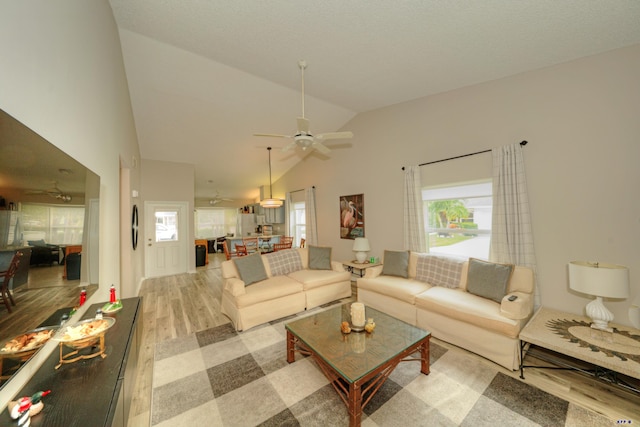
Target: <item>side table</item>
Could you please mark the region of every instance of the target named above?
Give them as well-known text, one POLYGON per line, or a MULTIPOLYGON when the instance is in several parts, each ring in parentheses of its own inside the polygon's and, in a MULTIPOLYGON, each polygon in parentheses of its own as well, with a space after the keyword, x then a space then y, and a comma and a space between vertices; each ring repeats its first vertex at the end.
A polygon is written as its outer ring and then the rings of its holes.
POLYGON ((369 268, 377 266, 382 265, 382 263, 371 263, 367 261, 364 263, 359 263, 354 260, 352 261, 343 261, 342 263, 346 268, 350 272, 356 275, 355 270, 359 270, 359 277, 363 277, 365 270, 369 268))
POLYGON ((520 376, 524 380, 524 368, 531 368, 535 366, 524 366, 524 353, 538 347, 575 359, 575 363, 562 363, 555 359, 547 359, 534 355, 557 366, 549 368, 562 369, 575 369, 640 394, 638 386, 640 378, 640 330, 630 327, 609 323, 615 329, 613 333, 590 328, 591 321, 587 317, 541 307, 522 330, 519 336, 521 343, 521 357, 520 376), (628 376, 630 381, 624 380, 623 376, 628 376), (585 365, 584 361, 590 368, 580 368, 585 365))

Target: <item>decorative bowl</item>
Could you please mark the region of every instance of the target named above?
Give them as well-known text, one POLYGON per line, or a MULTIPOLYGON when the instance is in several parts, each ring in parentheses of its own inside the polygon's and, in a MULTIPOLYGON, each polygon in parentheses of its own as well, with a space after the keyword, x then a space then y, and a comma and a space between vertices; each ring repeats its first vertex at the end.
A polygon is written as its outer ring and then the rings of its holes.
POLYGON ((50 327, 43 327, 32 330, 14 337, 3 342, 0 348, 0 356, 23 361, 27 360, 50 339, 51 339, 56 328, 48 326, 50 327), (29 335, 34 336, 21 346, 13 348, 6 348, 13 342, 18 343, 27 339, 29 335))
POLYGON ((111 317, 105 317, 101 319, 87 319, 70 326, 60 329, 56 335, 51 339, 58 341, 71 348, 78 349, 89 347, 97 343, 102 335, 115 324, 116 319, 111 317))

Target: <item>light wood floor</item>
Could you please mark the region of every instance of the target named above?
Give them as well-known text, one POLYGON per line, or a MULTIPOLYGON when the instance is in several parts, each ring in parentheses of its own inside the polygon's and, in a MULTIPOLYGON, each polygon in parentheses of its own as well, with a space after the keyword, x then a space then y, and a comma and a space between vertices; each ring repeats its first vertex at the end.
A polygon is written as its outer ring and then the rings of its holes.
MULTIPOLYGON (((142 285, 140 294, 143 298, 142 344, 139 355, 137 376, 129 423, 129 427, 148 426, 150 418, 151 388, 154 349, 156 343, 191 334, 197 331, 229 323, 229 319, 220 313, 221 288, 222 283, 219 265, 225 258, 220 254, 210 254, 208 266, 198 268, 196 274, 187 274, 147 280, 142 285)), ((636 425, 640 420, 640 396, 605 384, 575 372, 540 369, 525 370, 526 382, 548 392, 591 409, 610 418, 613 425, 619 420, 631 421, 636 425)), ((16 291, 17 301, 16 311, 8 316, 4 307, 0 307, 0 338, 15 335, 24 331, 25 324, 36 326, 53 312, 39 313, 52 305, 60 307, 65 304, 72 306, 77 303, 78 291, 76 287, 63 286, 55 288, 33 289, 16 291)), ((519 373, 503 370, 506 374, 518 379, 519 373)), ((540 363, 527 355, 526 364, 540 363)), ((495 369, 496 365, 479 357, 474 356, 495 369)), ((439 345, 451 348, 449 344, 434 339, 439 345)))

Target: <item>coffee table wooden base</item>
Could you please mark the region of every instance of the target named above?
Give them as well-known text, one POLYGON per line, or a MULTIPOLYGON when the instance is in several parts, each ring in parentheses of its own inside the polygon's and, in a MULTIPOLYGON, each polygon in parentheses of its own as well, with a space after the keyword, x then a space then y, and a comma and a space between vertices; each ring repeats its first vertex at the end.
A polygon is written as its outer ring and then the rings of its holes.
POLYGON ((361 425, 362 412, 364 408, 384 383, 400 362, 407 361, 419 361, 421 365, 421 373, 426 375, 430 374, 429 354, 430 335, 410 346, 396 356, 390 359, 354 382, 350 382, 313 351, 304 345, 294 334, 287 330, 287 363, 295 362, 295 352, 311 356, 331 383, 347 407, 350 419, 349 425, 353 427, 361 425), (420 351, 420 358, 407 358, 412 354, 420 351))

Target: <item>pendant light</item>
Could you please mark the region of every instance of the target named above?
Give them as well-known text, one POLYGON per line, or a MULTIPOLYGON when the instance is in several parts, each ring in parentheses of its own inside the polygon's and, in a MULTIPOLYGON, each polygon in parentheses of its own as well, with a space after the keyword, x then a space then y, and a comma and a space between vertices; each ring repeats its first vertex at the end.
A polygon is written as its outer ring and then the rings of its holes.
POLYGON ((268 199, 265 199, 260 202, 260 205, 265 208, 277 208, 282 206, 283 202, 279 199, 274 199, 272 195, 271 169, 271 151, 272 147, 267 147, 269 155, 269 174, 270 194, 268 199))

